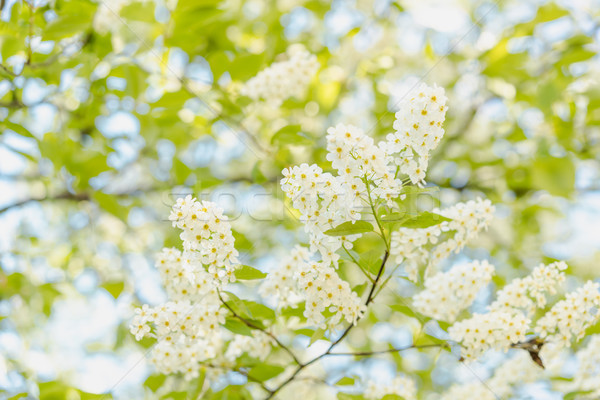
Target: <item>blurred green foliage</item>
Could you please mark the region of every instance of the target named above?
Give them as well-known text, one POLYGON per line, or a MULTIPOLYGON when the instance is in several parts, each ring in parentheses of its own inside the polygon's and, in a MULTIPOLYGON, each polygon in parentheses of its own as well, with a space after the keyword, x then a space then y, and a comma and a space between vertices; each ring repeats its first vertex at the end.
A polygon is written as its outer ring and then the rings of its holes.
MULTIPOLYGON (((277 186, 282 168, 305 161, 330 169, 323 150, 325 130, 335 122, 346 119, 369 130, 379 140, 392 130, 394 84, 411 75, 444 86, 450 98, 446 137, 434 156, 428 182, 443 188, 433 199, 485 197, 506 207, 504 219, 479 243, 506 268, 495 280, 499 284, 541 261, 551 261, 541 245, 556 237, 551 228, 564 218, 564 205, 576 201, 583 191, 598 190, 598 165, 600 158, 600 96, 597 59, 598 13, 589 15, 597 24, 584 30, 573 12, 554 2, 542 3, 527 22, 513 23, 502 4, 466 2, 472 28, 466 36, 456 35, 453 45, 440 51, 436 29, 421 28, 425 44, 419 52, 405 51, 397 38, 398 23, 411 17, 410 7, 394 2, 381 11, 365 0, 354 5, 364 18, 349 29, 331 32, 334 6, 327 1, 312 0, 292 2, 193 1, 97 2, 82 0, 58 0, 50 2, 4 2, 0 35, 1 75, 0 110, 0 147, 19 159, 20 170, 2 175, 18 193, 1 211, 3 218, 14 212, 25 221, 29 210, 41 205, 48 230, 34 231, 21 221, 0 260, 0 300, 10 305, 0 324, 27 338, 51 318, 55 301, 87 296, 74 288, 75 279, 85 270, 93 270, 98 279, 97 290, 105 290, 114 298, 139 303, 137 287, 126 255, 136 253, 148 257, 163 245, 175 245, 179 239, 164 221, 171 203, 181 193, 204 193, 220 189, 242 194, 260 184, 270 200, 263 201, 276 217, 250 223, 243 217, 234 225, 237 247, 251 263, 282 245, 279 237, 301 235, 293 215, 281 212, 286 205, 277 186), (319 58, 320 70, 303 98, 291 98, 275 108, 240 95, 239 85, 276 60, 293 43, 301 43, 319 58), (299 7, 309 12, 312 26, 293 35, 288 32, 291 13, 299 7), (551 41, 544 36, 544 28, 561 18, 571 22, 572 33, 551 41), (383 34, 365 49, 357 49, 357 36, 369 36, 368 27, 376 26, 383 34), (42 278, 33 270, 40 257, 48 267, 62 271, 58 279, 42 278), (578 188, 576 176, 584 168, 595 172, 593 184, 578 188), (346 112, 348 102, 363 95, 362 89, 373 98, 346 112), (475 90, 461 96, 466 73, 476 82, 475 90), (85 226, 75 226, 68 220, 78 213, 86 214, 85 226), (107 257, 97 248, 107 242, 115 250, 107 257), (536 125, 531 126, 527 112, 535 113, 536 125), (120 113, 127 113, 129 120, 113 120, 120 113), (111 120, 111 134, 102 123, 111 120), (489 115, 496 109, 502 118, 489 115), (143 222, 134 222, 141 211, 143 222)), ((23 376, 40 399, 81 399, 108 398, 82 391, 65 377, 43 383, 21 360, 7 358, 8 367, 23 376)), ((154 374, 144 384, 148 397, 169 399, 196 398, 202 389, 203 378, 192 384, 154 374), (173 392, 160 391, 167 384, 173 392)), ((263 304, 239 299, 231 306, 256 323, 270 325, 276 316, 263 304)), ((250 395, 245 387, 233 385, 202 397, 210 399, 248 399, 250 395)), ((281 365, 256 363, 247 373, 260 382, 282 373, 281 365)), ((127 332, 127 321, 121 322, 112 351, 137 346, 127 332)), ((591 259, 572 259, 573 273, 582 278, 594 276, 591 259)), ((378 265, 366 241, 354 249, 366 265, 378 265)), ((409 306, 394 305, 392 323, 415 316, 409 306)), ((230 318, 224 326, 233 332, 251 335, 250 328, 230 318)), ((263 273, 247 265, 237 278, 255 280, 263 273)), ((426 376, 431 369, 420 371, 423 392, 439 390, 426 376)), ((313 342, 323 337, 323 331, 303 331, 313 342)), ((410 220, 416 226, 426 226, 427 214, 410 220)), ((302 312, 291 308, 282 318, 298 317, 302 312)), ((340 393, 340 400, 363 397, 340 393)), ((336 383, 341 386, 352 384, 347 377, 336 383)), ((373 343, 367 340, 362 346, 368 350, 373 343)), ((397 358, 398 370, 406 366, 397 358)))

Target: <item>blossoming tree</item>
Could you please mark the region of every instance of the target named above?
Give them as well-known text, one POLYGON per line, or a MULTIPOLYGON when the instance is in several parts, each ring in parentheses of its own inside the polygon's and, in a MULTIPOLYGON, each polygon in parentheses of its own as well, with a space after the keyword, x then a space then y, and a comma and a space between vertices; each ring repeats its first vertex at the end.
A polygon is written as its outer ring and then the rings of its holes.
POLYGON ((0 3, 0 128, 0 398, 79 399, 437 399, 442 400, 532 398, 597 399, 600 395, 600 303, 597 232, 600 167, 597 10, 567 1, 482 3, 387 1, 328 2, 319 0, 237 1, 7 0, 0 3))
MULTIPOLYGON (((442 141, 447 99, 443 89, 419 84, 400 105, 392 133, 378 144, 358 127, 340 124, 327 130, 327 157, 336 175, 306 163, 282 170, 281 186, 308 234, 308 244, 295 246, 277 269, 267 274, 239 262, 230 224, 219 205, 188 196, 178 199, 169 218, 181 232, 183 251, 173 248, 163 250, 157 261, 170 301, 152 308, 146 305, 138 310, 130 329, 138 340, 148 336, 157 339, 150 358, 159 371, 165 374, 180 373, 188 380, 207 378, 206 391, 225 371, 236 371, 248 379, 244 391, 254 398, 295 397, 302 389, 315 390, 304 380, 311 378, 326 384, 331 380, 326 372, 310 373, 318 363, 329 357, 366 357, 411 349, 454 352, 461 362, 473 362, 490 350, 520 349, 531 357, 529 362, 519 353, 505 363, 516 365, 524 375, 497 377, 494 385, 501 387, 503 395, 510 395, 512 384, 536 379, 559 350, 584 337, 586 331, 600 319, 600 284, 590 281, 536 317, 547 305, 547 296, 556 293, 564 279, 565 262, 537 266, 529 276, 514 279, 499 290, 486 312, 458 317, 474 303, 477 293, 490 282, 496 268, 485 260, 456 265, 441 273, 438 265, 487 228, 493 218, 494 207, 489 200, 473 200, 446 208, 412 214, 398 211, 409 195, 424 186, 430 152, 442 141), (377 343, 356 349, 344 339, 369 313, 369 307, 394 279, 405 279, 425 287, 410 298, 401 295, 379 301, 400 301, 424 327, 407 346, 378 349, 377 343), (373 250, 381 253, 369 267, 352 248, 367 236, 379 236, 373 250), (297 334, 331 343, 316 356, 307 356, 294 344, 297 334), (245 280, 258 280, 258 299, 242 299, 230 291, 245 280), (447 333, 428 332, 427 325, 444 323, 447 333), (351 267, 363 274, 351 280, 351 267)), ((409 376, 399 375, 387 386, 368 381, 362 394, 347 397, 378 399, 388 395, 409 400, 417 398, 417 385, 409 376)), ((279 63, 250 80, 251 85, 260 85, 266 93, 286 77, 265 78, 272 71, 283 66, 279 63)), ((472 385, 452 388, 452 398, 471 396, 472 385)))

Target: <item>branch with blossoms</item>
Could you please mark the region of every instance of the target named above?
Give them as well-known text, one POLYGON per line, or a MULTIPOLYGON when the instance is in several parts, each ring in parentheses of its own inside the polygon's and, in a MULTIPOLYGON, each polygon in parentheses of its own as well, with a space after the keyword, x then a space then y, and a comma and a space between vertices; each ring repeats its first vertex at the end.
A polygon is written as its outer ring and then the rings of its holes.
POLYGON ((297 358, 293 351, 291 350, 278 339, 275 335, 268 331, 260 327, 248 320, 241 316, 224 300, 219 292, 217 292, 220 300, 223 305, 238 319, 247 326, 252 329, 258 330, 269 336, 273 340, 277 343, 277 345, 290 355, 296 364, 301 365, 301 362, 297 358))
MULTIPOLYGON (((150 336, 157 341, 151 352, 151 361, 161 374, 180 374, 187 379, 195 379, 203 368, 216 365, 243 375, 270 399, 296 393, 307 369, 328 357, 370 357, 415 349, 437 348, 449 351, 457 347, 459 361, 469 363, 494 350, 522 350, 529 358, 512 360, 533 376, 552 358, 552 351, 569 345, 600 319, 598 284, 590 281, 555 304, 538 319, 539 311, 547 308, 550 296, 557 294, 565 276, 566 265, 561 262, 537 266, 529 275, 513 280, 500 289, 484 313, 468 313, 479 292, 490 283, 496 269, 488 260, 476 260, 447 268, 450 259, 489 226, 495 209, 489 200, 475 199, 427 212, 406 213, 407 204, 423 191, 430 154, 442 139, 447 100, 443 88, 420 85, 402 102, 391 134, 378 144, 358 127, 340 124, 327 130, 327 157, 332 169, 328 172, 316 165, 303 164, 284 169, 280 184, 308 235, 308 244, 293 247, 277 269, 266 272, 240 264, 229 220, 217 204, 188 196, 177 200, 168 219, 181 231, 182 249, 164 249, 156 260, 170 301, 155 307, 145 306, 137 311, 130 330, 139 339, 150 336), (420 290, 409 299, 406 314, 422 323, 435 320, 445 328, 445 339, 384 350, 335 351, 366 316, 380 292, 398 280, 412 281, 420 290), (311 343, 322 338, 331 342, 325 351, 303 362, 303 349, 293 342, 300 329, 304 336, 310 331, 311 343), (367 243, 380 254, 376 264, 364 265, 364 256, 355 250, 378 234, 377 244, 367 243), (366 279, 353 282, 339 271, 354 263, 366 279), (276 364, 284 353, 293 360, 293 364, 276 364), (246 280, 259 281, 258 290, 252 291, 246 280), (253 293, 253 298, 239 299, 234 293, 253 293)), ((388 386, 365 382, 364 398, 375 399, 391 394, 415 400, 420 389, 409 376, 399 375, 388 386)), ((499 391, 516 383, 515 379, 502 381, 499 374, 483 386, 499 391)), ((455 400, 473 387, 451 389, 455 400)), ((209 380, 202 392, 208 396, 213 388, 209 380)))

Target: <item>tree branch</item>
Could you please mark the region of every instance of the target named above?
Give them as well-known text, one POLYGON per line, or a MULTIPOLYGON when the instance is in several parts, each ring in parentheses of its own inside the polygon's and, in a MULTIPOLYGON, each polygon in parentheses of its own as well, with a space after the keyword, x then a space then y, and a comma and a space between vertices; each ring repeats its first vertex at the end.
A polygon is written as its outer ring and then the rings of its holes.
MULTIPOLYGON (((60 200, 85 201, 89 201, 93 200, 93 196, 85 192, 79 193, 63 192, 56 195, 36 198, 28 198, 6 206, 0 209, 0 214, 10 210, 10 209, 22 206, 32 202, 60 200)), ((128 192, 108 193, 105 194, 117 197, 125 197, 137 195, 139 193, 144 193, 161 190, 164 188, 160 187, 136 188, 128 192)), ((1 175, 0 179, 2 179, 1 175)))
POLYGON ((81 201, 90 200, 90 196, 84 193, 80 193, 76 194, 68 192, 64 192, 54 196, 49 196, 38 198, 28 198, 1 208, 0 209, 0 214, 1 214, 13 208, 19 207, 27 204, 31 202, 43 201, 52 200, 66 200, 81 201))
POLYGON ((224 301, 221 295, 220 291, 217 290, 218 297, 223 304, 233 315, 235 317, 247 326, 252 329, 258 330, 262 332, 272 338, 277 344, 280 347, 291 356, 297 365, 302 365, 294 353, 285 345, 272 333, 260 327, 248 320, 238 314, 228 303, 224 301))
MULTIPOLYGON (((294 380, 297 375, 306 367, 329 355, 333 355, 332 350, 348 335, 351 330, 358 322, 362 317, 359 315, 355 324, 349 325, 339 338, 330 345, 326 352, 312 359, 304 364, 300 364, 290 377, 276 388, 272 390, 265 400, 271 399, 277 392, 294 380)), ((380 267, 377 275, 372 285, 369 293, 365 302, 365 306, 367 306, 372 302, 375 289, 385 269, 385 266, 389 256, 389 252, 386 250, 380 267)))
POLYGON ((435 347, 448 348, 448 343, 440 343, 438 344, 433 344, 417 345, 413 344, 409 346, 401 348, 395 348, 384 350, 374 351, 356 352, 334 353, 329 353, 328 356, 349 356, 362 357, 375 355, 380 354, 385 354, 399 352, 406 350, 412 349, 433 348, 435 347))

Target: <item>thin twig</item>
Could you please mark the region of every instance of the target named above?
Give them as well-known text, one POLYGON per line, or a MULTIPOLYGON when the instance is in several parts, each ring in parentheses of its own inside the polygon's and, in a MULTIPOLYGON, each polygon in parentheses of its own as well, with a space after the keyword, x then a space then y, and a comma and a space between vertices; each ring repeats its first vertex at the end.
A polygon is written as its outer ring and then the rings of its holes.
POLYGON ((1 69, 8 74, 13 77, 16 77, 20 75, 15 73, 6 66, 2 64, 0 64, 0 69, 1 69))
MULTIPOLYGON (((329 355, 332 355, 332 350, 348 335, 351 330, 358 322, 361 318, 360 314, 357 319, 356 323, 349 325, 339 338, 330 345, 327 351, 316 357, 304 364, 300 364, 298 367, 288 379, 272 390, 265 400, 271 399, 277 392, 294 380, 301 371, 308 366, 329 355)), ((369 293, 365 302, 365 306, 367 306, 373 301, 373 294, 378 282, 382 275, 390 253, 386 250, 380 267, 377 275, 372 285, 369 293)))
POLYGON ((393 348, 384 350, 374 351, 355 352, 335 353, 329 353, 329 356, 349 356, 362 357, 375 355, 379 354, 383 354, 399 352, 411 349, 417 349, 438 347, 445 348, 449 347, 447 343, 440 343, 438 344, 433 344, 417 345, 413 344, 409 346, 401 348, 393 348))
POLYGON ((53 200, 68 200, 81 201, 90 200, 90 196, 84 193, 80 193, 76 194, 68 192, 64 192, 54 196, 49 196, 38 198, 30 198, 22 200, 4 207, 0 209, 0 214, 1 214, 13 208, 19 207, 27 204, 31 202, 53 200))
POLYGON ((223 304, 233 315, 235 317, 247 326, 252 329, 258 330, 264 333, 273 339, 277 344, 280 347, 289 354, 298 365, 302 365, 302 364, 290 348, 283 344, 275 335, 268 331, 258 326, 252 322, 239 315, 222 297, 220 291, 216 291, 220 300, 223 304))
POLYGON ((351 259, 359 268, 361 271, 370 282, 373 283, 373 279, 364 268, 349 251, 342 242, 342 247, 347 254, 351 259))

